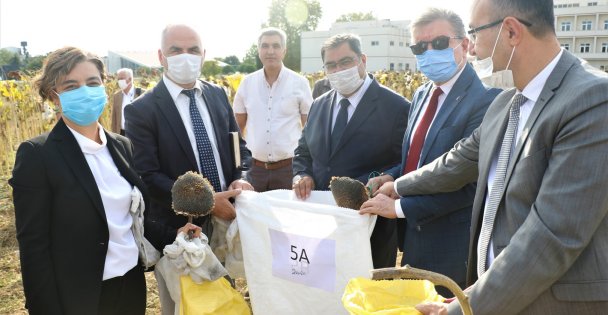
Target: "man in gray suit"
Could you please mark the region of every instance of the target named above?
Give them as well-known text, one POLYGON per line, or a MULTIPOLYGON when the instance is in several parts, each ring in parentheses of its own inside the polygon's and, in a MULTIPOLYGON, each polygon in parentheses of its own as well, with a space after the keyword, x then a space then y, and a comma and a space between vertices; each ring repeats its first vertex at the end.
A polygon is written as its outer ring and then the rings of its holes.
MULTIPOLYGON (((555 35, 552 0, 475 0, 469 33, 474 44, 469 52, 481 60, 489 57, 496 76, 503 82, 509 82, 509 73, 495 70, 511 69, 515 87, 500 94, 490 106, 479 128, 447 153, 425 166, 381 187, 382 194, 415 195, 453 191, 473 181, 478 181, 473 208, 467 277, 469 297, 475 314, 605 314, 608 310, 608 196, 608 80, 604 73, 585 68, 578 59, 560 47, 555 35)), ((418 309, 427 314, 456 314, 460 312, 456 302, 446 306, 434 304, 421 305, 418 309)), ((363 204, 361 213, 375 213, 383 215, 384 209, 363 204)))

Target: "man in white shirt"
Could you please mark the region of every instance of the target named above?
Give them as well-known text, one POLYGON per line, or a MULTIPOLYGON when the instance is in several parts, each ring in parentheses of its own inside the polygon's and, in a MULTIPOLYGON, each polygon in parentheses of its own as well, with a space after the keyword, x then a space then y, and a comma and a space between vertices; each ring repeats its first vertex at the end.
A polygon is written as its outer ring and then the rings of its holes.
POLYGON ((304 77, 285 67, 282 62, 286 53, 286 34, 282 30, 274 28, 266 28, 261 31, 258 40, 258 54, 264 68, 244 77, 234 99, 234 109, 237 122, 251 152, 253 157, 248 177, 249 182, 253 185, 256 191, 261 192, 276 189, 290 189, 292 182, 292 159, 312 102, 312 97, 308 80, 304 77))
POLYGON ((136 98, 146 91, 140 88, 134 88, 133 81, 133 70, 129 68, 122 68, 117 71, 117 81, 119 89, 113 96, 111 131, 125 136, 125 129, 124 108, 136 98))

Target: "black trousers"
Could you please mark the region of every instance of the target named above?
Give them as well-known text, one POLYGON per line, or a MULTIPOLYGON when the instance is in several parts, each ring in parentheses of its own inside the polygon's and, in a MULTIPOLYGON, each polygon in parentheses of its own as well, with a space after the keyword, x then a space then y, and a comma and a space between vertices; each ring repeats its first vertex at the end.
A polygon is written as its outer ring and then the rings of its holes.
POLYGON ((143 269, 139 264, 124 275, 120 277, 111 278, 102 282, 102 288, 98 315, 144 315, 146 310, 146 284, 143 269))

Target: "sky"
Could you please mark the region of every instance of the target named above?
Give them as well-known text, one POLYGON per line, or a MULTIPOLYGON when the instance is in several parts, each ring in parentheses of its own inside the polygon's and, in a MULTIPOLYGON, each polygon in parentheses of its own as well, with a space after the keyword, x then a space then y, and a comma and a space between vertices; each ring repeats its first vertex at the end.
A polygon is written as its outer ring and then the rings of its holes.
MULTIPOLYGON (((200 34, 207 53, 207 59, 232 55, 242 58, 250 46, 256 42, 261 24, 268 20, 268 13, 272 0, 172 0, 168 1, 120 0, 91 1, 87 0, 0 0, 0 48, 20 46, 21 41, 27 41, 27 48, 32 56, 47 53, 64 46, 71 45, 105 56, 108 50, 119 51, 155 51, 159 48, 161 31, 167 24, 182 23, 192 25, 200 34)), ((471 0, 390 0, 319 0, 323 13, 317 30, 328 30, 333 22, 342 14, 357 12, 372 12, 378 19, 403 20, 410 20, 430 6, 453 10, 461 16, 466 26, 470 15, 471 0)))

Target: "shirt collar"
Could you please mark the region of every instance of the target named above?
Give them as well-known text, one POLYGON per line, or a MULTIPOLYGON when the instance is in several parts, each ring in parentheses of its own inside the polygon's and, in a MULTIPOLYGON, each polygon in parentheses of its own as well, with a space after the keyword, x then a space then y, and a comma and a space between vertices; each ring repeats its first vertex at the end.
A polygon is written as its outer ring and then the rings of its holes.
POLYGON ((530 81, 526 86, 521 93, 529 100, 535 103, 540 95, 544 86, 550 75, 556 66, 563 53, 563 50, 560 51, 547 66, 530 81))
POLYGON ((134 95, 134 90, 135 90, 133 85, 131 85, 131 88, 127 92, 126 94, 123 90, 123 95, 125 95, 132 98, 134 95))
POLYGON ((441 85, 438 86, 433 83, 433 86, 441 89, 444 95, 448 95, 458 79, 460 77, 466 66, 467 65, 463 66, 461 70, 457 73, 449 80, 441 85))
MULTIPOLYGON (((175 104, 176 103, 177 105, 177 99, 178 97, 184 89, 169 79, 166 75, 167 74, 163 74, 163 81, 172 98, 175 104)), ((200 80, 196 80, 194 87, 195 91, 198 96, 202 95, 202 86, 200 80)))
POLYGON ((103 127, 98 123, 97 131, 99 134, 102 143, 100 144, 84 136, 75 130, 66 125, 71 132, 74 136, 83 153, 88 154, 96 154, 107 146, 107 139, 103 127))

